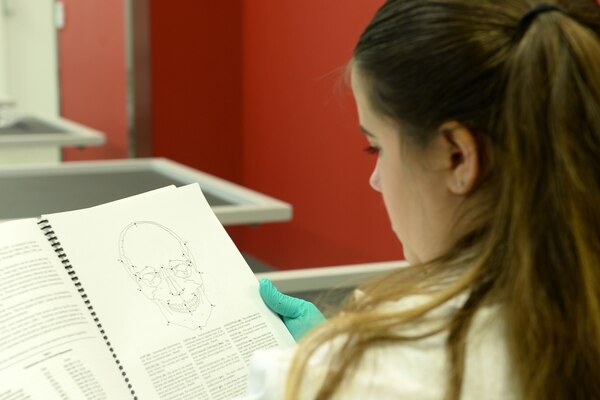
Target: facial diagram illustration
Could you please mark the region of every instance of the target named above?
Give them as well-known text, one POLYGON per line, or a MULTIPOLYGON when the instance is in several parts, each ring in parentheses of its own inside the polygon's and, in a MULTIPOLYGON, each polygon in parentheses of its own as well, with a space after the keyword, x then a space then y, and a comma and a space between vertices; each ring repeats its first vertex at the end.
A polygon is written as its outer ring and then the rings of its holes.
POLYGON ((157 223, 148 221, 138 221, 127 225, 121 233, 119 243, 120 262, 138 286, 139 291, 156 305, 169 323, 192 329, 202 328, 207 324, 214 306, 206 296, 202 275, 198 268, 187 243, 169 229, 157 223))

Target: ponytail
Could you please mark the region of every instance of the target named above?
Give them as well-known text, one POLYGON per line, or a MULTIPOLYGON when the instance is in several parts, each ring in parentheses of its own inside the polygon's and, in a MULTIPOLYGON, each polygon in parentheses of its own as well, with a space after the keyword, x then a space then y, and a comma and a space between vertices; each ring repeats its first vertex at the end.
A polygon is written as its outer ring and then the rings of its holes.
POLYGON ((523 36, 507 63, 506 93, 500 124, 505 150, 502 154, 504 189, 501 203, 512 204, 512 215, 507 224, 509 263, 502 272, 509 329, 509 343, 526 399, 570 398, 600 398, 600 41, 597 33, 565 13, 551 12, 538 17, 523 36))

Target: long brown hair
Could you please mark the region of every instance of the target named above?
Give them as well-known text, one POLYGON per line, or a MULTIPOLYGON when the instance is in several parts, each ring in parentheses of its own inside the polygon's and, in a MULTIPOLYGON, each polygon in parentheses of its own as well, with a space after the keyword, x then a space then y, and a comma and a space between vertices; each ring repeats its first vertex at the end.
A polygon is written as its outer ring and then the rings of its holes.
POLYGON ((368 81, 370 102, 382 115, 396 119, 411 142, 425 146, 443 122, 457 120, 490 143, 485 159, 485 171, 473 196, 478 196, 478 206, 461 216, 469 219, 471 228, 446 254, 431 262, 394 273, 365 285, 366 296, 349 300, 341 315, 316 330, 301 343, 290 372, 285 397, 297 398, 308 363, 315 351, 334 338, 343 339, 317 397, 322 400, 333 396, 345 379, 350 379, 365 352, 372 346, 414 340, 446 330, 449 359, 447 399, 460 399, 464 367, 466 338, 474 314, 485 304, 500 304, 506 327, 510 366, 523 399, 571 398, 580 399, 600 398, 600 8, 594 0, 547 1, 560 9, 540 14, 525 26, 521 18, 541 1, 529 0, 392 0, 385 3, 362 34, 355 49, 352 64, 368 81), (418 336, 402 335, 397 328, 419 321, 429 312, 462 292, 468 297, 461 309, 439 328, 418 336), (423 291, 431 295, 431 302, 403 312, 380 312, 377 305, 423 291))

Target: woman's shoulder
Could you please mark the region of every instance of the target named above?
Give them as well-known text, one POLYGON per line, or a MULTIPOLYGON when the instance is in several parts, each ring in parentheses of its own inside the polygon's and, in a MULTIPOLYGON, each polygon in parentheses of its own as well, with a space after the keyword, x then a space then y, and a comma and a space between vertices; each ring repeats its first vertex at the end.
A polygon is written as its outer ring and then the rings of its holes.
MULTIPOLYGON (((369 381, 376 382, 383 389, 387 385, 392 395, 388 398, 397 398, 442 399, 447 385, 448 370, 449 366, 447 344, 448 333, 444 330, 440 333, 429 336, 419 340, 412 340, 374 347, 367 351, 359 376, 361 385, 369 381)), ((505 333, 505 321, 500 304, 480 306, 473 318, 466 341, 465 368, 461 399, 470 399, 508 400, 518 398, 515 381, 510 374, 509 357, 505 333)), ((461 309, 469 295, 465 294, 452 298, 430 312, 421 323, 402 328, 402 333, 408 336, 421 334, 435 330, 461 309)), ((433 299, 429 295, 413 295, 397 301, 383 304, 382 309, 389 311, 403 311, 424 305, 433 299)))
MULTIPOLYGON (((380 399, 442 399, 447 385, 447 353, 446 346, 447 334, 443 332, 424 339, 377 345, 367 350, 352 377, 341 386, 336 398, 345 399, 375 398, 380 399)), ((463 399, 515 399, 508 370, 506 345, 503 332, 504 325, 499 306, 488 306, 480 309, 475 315, 467 342, 465 374, 463 385, 463 399)), ((252 358, 248 399, 282 399, 288 372, 297 347, 285 349, 275 349, 259 352, 252 358)), ((302 399, 313 399, 329 368, 332 357, 344 341, 344 337, 338 337, 320 348, 311 358, 302 389, 302 399)), ((382 307, 387 311, 402 310, 421 305, 428 301, 427 296, 411 296, 396 302, 387 303, 382 307)), ((436 316, 442 316, 459 309, 465 299, 457 298, 444 304, 434 312, 436 316)), ((411 329, 412 333, 422 333, 423 326, 415 330, 411 329)))
MULTIPOLYGON (((467 336, 465 352, 465 366, 461 399, 496 399, 509 400, 518 398, 516 379, 511 374, 510 363, 505 331, 506 324, 501 303, 481 306, 475 313, 467 336)), ((448 364, 447 351, 447 330, 422 340, 404 342, 393 345, 391 349, 373 349, 372 354, 381 357, 380 353, 393 357, 397 354, 413 356, 414 361, 404 358, 405 362, 397 365, 398 370, 410 369, 409 373, 422 382, 427 382, 428 374, 445 388, 448 364), (430 360, 428 365, 421 362, 430 360)), ((434 329, 460 310, 468 298, 468 294, 462 294, 449 300, 433 310, 423 324, 414 327, 408 326, 408 332, 418 334, 434 329)), ((431 295, 415 295, 383 306, 387 309, 405 310, 423 305, 431 300, 431 295)), ((442 393, 437 396, 432 398, 443 398, 442 393)))
POLYGON ((502 313, 502 307, 498 305, 481 307, 475 315, 468 334, 466 350, 465 369, 463 385, 463 399, 470 399, 484 398, 489 399, 520 399, 517 381, 510 373, 514 371, 510 367, 509 351, 505 331, 506 321, 502 313))

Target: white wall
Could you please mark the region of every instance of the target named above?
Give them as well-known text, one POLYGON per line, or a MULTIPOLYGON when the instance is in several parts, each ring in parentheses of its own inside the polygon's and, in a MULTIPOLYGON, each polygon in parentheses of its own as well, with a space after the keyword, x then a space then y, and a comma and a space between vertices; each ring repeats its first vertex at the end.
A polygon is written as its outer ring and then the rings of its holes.
POLYGON ((6 64, 7 57, 6 48, 6 37, 4 16, 4 12, 2 11, 2 7, 0 7, 0 100, 4 99, 7 95, 6 64))
POLYGON ((23 111, 59 115, 59 96, 56 29, 54 23, 54 0, 0 0, 0 13, 3 20, 0 24, 0 29, 4 28, 5 50, 4 54, 0 44, 0 57, 4 58, 3 62, 6 73, 6 80, 7 94, 15 100, 17 109, 23 111))

